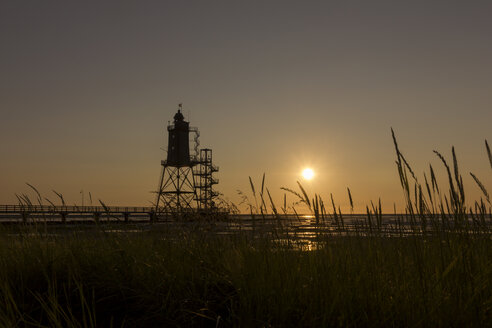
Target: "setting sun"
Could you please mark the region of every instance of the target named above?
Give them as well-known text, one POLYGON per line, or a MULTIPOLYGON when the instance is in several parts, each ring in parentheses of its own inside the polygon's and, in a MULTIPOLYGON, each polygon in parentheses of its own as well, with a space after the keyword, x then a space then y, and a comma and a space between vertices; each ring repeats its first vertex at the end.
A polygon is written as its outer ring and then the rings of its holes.
POLYGON ((313 170, 310 168, 306 168, 302 171, 302 175, 304 179, 309 180, 313 179, 314 175, 315 175, 313 170))

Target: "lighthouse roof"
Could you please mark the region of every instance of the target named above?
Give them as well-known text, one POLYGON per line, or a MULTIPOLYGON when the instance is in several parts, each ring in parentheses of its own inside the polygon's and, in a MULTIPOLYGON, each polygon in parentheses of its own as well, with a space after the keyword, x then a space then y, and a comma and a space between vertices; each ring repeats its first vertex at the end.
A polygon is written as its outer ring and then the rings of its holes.
POLYGON ((174 116, 174 121, 183 121, 184 119, 184 117, 180 110, 178 110, 178 111, 174 116))

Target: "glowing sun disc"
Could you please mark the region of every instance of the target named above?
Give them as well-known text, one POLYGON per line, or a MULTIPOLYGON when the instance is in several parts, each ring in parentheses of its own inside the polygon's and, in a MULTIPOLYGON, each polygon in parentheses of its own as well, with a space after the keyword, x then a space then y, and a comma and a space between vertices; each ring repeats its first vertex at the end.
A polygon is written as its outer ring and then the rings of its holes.
POLYGON ((314 171, 312 169, 308 168, 307 168, 303 170, 302 173, 303 178, 307 180, 311 180, 314 176, 314 171))

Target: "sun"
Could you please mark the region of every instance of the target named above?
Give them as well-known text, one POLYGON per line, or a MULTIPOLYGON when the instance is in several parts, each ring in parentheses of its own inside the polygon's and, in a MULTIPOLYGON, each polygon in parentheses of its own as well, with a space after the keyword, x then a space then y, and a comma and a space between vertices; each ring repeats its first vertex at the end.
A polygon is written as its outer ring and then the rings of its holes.
POLYGON ((314 175, 315 175, 314 171, 310 168, 306 168, 302 171, 302 175, 304 179, 309 180, 313 179, 314 175))

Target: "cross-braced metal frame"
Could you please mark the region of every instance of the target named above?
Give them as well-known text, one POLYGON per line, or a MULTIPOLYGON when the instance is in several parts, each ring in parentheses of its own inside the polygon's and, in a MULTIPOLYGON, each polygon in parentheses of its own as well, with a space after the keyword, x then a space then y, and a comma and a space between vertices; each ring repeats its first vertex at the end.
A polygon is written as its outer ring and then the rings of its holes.
POLYGON ((159 188, 157 193, 156 208, 156 213, 161 215, 174 214, 180 214, 192 211, 195 206, 193 206, 196 199, 196 190, 194 182, 193 169, 193 165, 176 167, 177 166, 169 166, 162 162, 162 170, 159 188))

